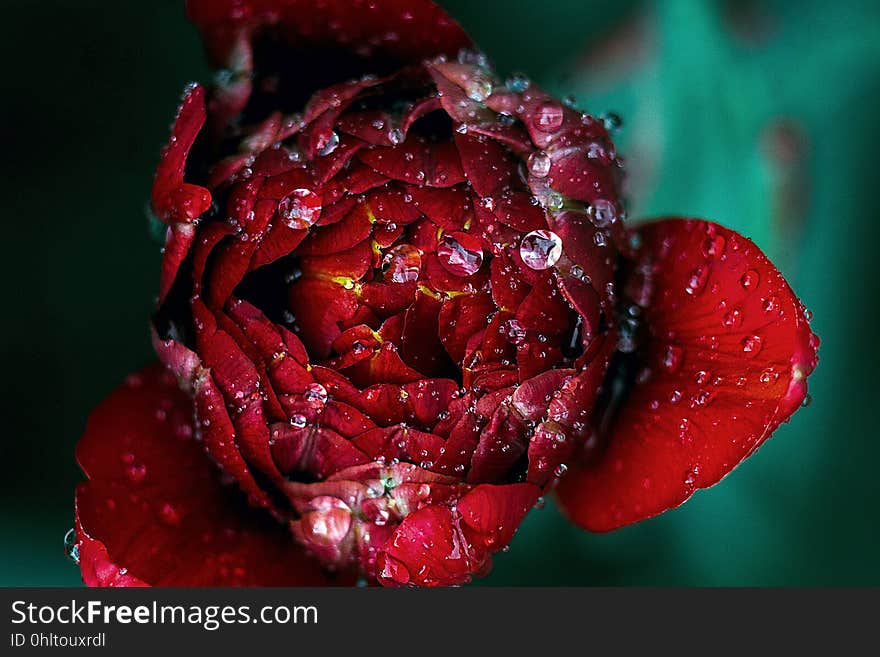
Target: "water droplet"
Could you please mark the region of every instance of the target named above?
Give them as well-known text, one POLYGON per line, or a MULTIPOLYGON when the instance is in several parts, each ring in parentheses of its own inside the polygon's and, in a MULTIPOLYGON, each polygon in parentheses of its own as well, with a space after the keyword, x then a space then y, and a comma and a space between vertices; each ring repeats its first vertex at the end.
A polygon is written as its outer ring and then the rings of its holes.
POLYGON ((779 374, 774 371, 773 368, 767 368, 761 372, 759 377, 759 381, 764 384, 769 384, 774 382, 778 380, 779 374))
POLYGON ((403 131, 399 128, 392 128, 388 133, 388 138, 392 145, 398 145, 403 142, 405 137, 403 131))
POLYGON ((801 406, 805 408, 809 406, 812 402, 812 396, 808 393, 807 393, 802 401, 801 406))
POLYGON ((467 96, 473 101, 482 102, 492 94, 493 90, 493 82, 485 72, 477 70, 473 75, 469 76, 465 83, 464 89, 467 96))
POLYGON ((535 151, 529 156, 527 165, 530 173, 537 178, 544 178, 549 174, 552 164, 550 156, 545 151, 535 151))
POLYGON ((170 503, 164 503, 160 508, 158 512, 159 518, 161 522, 169 526, 176 526, 180 524, 181 519, 180 515, 174 506, 170 503))
POLYGON ((145 479, 147 472, 146 466, 142 464, 132 464, 126 468, 125 473, 126 477, 133 483, 140 483, 145 479))
POLYGON ((709 274, 708 268, 702 265, 700 265, 693 270, 687 282, 685 290, 689 295, 697 295, 704 289, 708 280, 709 274))
POLYGON ((540 104, 535 111, 535 124, 538 130, 547 133, 554 132, 560 128, 564 119, 564 114, 563 109, 557 102, 548 100, 540 104))
POLYGON ((509 90, 515 93, 520 93, 526 91, 529 87, 531 83, 528 77, 520 73, 516 73, 507 79, 506 84, 509 90))
POLYGON ((331 134, 324 146, 320 149, 319 154, 321 156, 326 156, 334 152, 339 145, 340 141, 338 134, 334 130, 331 134))
POLYGON ((483 252, 477 239, 462 233, 444 235, 437 247, 437 255, 442 266, 451 274, 463 277, 470 276, 479 270, 483 262, 483 252))
POLYGON ((516 319, 511 319, 504 323, 504 331, 507 338, 512 344, 519 345, 526 339, 527 333, 526 329, 516 319))
POLYGON ((663 365, 666 370, 670 372, 675 372, 682 366, 684 351, 680 346, 674 345, 668 345, 663 360, 663 365))
POLYGON ((304 415, 300 414, 295 414, 290 417, 290 425, 296 428, 304 428, 307 423, 307 419, 304 415))
POLYGON ((300 188, 295 190, 279 203, 278 211, 285 224, 292 229, 297 230, 307 229, 316 223, 321 214, 322 204, 320 196, 310 190, 304 188, 300 188))
POLYGON ((547 230, 536 230, 527 234, 522 240, 520 247, 520 255, 525 264, 529 267, 536 270, 545 270, 556 264, 562 254, 562 239, 554 232, 547 230))
POLYGON ((79 564, 80 560, 80 552, 77 540, 75 528, 70 528, 66 533, 64 537, 64 547, 65 553, 69 559, 71 559, 74 563, 79 564))
POLYGON ((742 312, 738 309, 733 309, 724 315, 722 322, 723 326, 729 328, 733 328, 737 327, 742 324, 743 319, 742 312))
POLYGON ((597 199, 587 208, 587 213, 592 223, 599 228, 604 228, 609 226, 619 219, 619 215, 615 202, 604 199, 597 199))
POLYGON ((394 283, 404 283, 414 281, 418 279, 421 267, 421 252, 415 247, 408 244, 400 244, 387 251, 383 259, 382 268, 394 283))
POLYGON ((725 250, 726 242, 725 238, 721 235, 717 234, 710 234, 704 242, 702 248, 704 256, 709 257, 719 257, 723 255, 725 250))
POLYGON ((613 112, 606 112, 599 117, 607 131, 612 132, 617 131, 622 126, 623 122, 620 116, 613 112))
POLYGON ((741 343, 743 351, 751 357, 756 357, 762 348, 762 338, 758 335, 751 335, 744 337, 741 343))
POLYGON ((312 402, 318 405, 322 405, 325 404, 328 398, 328 394, 326 388, 318 382, 308 384, 305 388, 303 395, 306 401, 312 402))
POLYGON ((740 280, 741 285, 744 289, 748 290, 752 289, 757 286, 760 280, 760 274, 755 270, 751 269, 744 273, 740 280))

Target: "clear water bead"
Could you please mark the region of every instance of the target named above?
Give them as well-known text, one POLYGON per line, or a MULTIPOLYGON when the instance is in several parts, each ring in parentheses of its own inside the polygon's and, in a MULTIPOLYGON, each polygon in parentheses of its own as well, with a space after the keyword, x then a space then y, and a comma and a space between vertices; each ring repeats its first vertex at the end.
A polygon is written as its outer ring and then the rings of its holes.
POLYGON ((437 252, 441 265, 450 273, 457 276, 470 276, 479 270, 483 262, 483 250, 474 245, 466 246, 452 235, 447 234, 443 236, 437 248, 437 252))
POLYGON ((536 270, 545 270, 556 264, 562 254, 562 239, 554 232, 547 230, 536 230, 527 234, 522 240, 520 247, 520 255, 525 264, 529 267, 536 270))
POLYGON ((307 229, 316 223, 321 214, 322 206, 322 201, 319 195, 306 188, 298 188, 280 202, 278 210, 285 224, 292 229, 297 230, 307 229))
POLYGON ((76 532, 74 528, 70 528, 66 533, 64 537, 64 547, 65 553, 69 559, 71 559, 74 563, 79 564, 80 556, 79 546, 77 544, 76 532))
POLYGON ((327 402, 328 396, 326 388, 319 383, 310 383, 305 388, 303 395, 306 401, 312 402, 321 405, 327 402))
POLYGON ((552 162, 550 157, 545 151, 535 151, 529 156, 527 164, 530 174, 538 178, 545 178, 550 172, 552 162))
POLYGON ((382 269, 391 280, 396 283, 404 283, 414 281, 419 278, 421 267, 421 254, 418 248, 408 244, 400 244, 387 251, 382 262, 382 269))
POLYGON ((543 132, 554 132, 560 128, 564 120, 564 112, 562 107, 557 103, 553 101, 545 101, 536 109, 535 122, 537 128, 543 132))

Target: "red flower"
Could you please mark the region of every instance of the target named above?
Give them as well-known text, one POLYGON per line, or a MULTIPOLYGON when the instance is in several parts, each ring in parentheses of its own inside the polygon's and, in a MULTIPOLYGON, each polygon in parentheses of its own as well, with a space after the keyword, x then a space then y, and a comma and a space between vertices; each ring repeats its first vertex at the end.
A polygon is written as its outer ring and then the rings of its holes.
POLYGON ((561 103, 522 78, 500 83, 457 25, 431 3, 422 1, 192 0, 188 8, 221 72, 209 94, 199 85, 188 88, 155 177, 153 211, 168 227, 153 335, 160 362, 134 376, 94 411, 77 455, 89 479, 77 490, 77 537, 84 580, 90 585, 349 584, 355 574, 386 585, 456 585, 490 569, 491 555, 508 544, 526 512, 560 475, 559 498, 574 523, 605 531, 660 513, 722 478, 801 405, 818 348, 802 307, 778 272, 749 240, 707 221, 666 220, 625 231, 619 196, 620 163, 604 123, 561 103))

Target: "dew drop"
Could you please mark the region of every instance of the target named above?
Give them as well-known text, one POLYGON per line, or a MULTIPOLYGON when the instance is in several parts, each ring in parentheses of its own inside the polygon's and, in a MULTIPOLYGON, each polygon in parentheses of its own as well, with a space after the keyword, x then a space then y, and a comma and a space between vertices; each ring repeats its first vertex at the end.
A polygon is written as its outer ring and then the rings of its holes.
POLYGON ((623 123, 621 117, 617 114, 613 112, 607 112, 599 117, 607 131, 612 132, 619 130, 623 123))
POLYGON ((812 396, 808 393, 807 393, 804 398, 800 406, 805 408, 809 406, 812 402, 812 396))
POLYGON ((619 219, 619 214, 615 203, 605 199, 597 199, 587 208, 587 213, 592 223, 599 228, 604 228, 609 226, 619 219))
POLYGON ((482 102, 492 94, 493 90, 493 85, 492 81, 487 74, 478 70, 474 74, 469 76, 465 82, 464 89, 467 96, 472 100, 478 102, 482 102))
POLYGON ((158 515, 161 522, 169 526, 175 526, 179 525, 181 520, 180 515, 176 508, 170 503, 165 503, 159 508, 158 515))
POLYGON ((716 258, 722 256, 725 250, 726 242, 725 238, 721 235, 715 234, 710 234, 705 240, 702 248, 704 256, 716 258))
POLYGON ((527 90, 531 83, 528 77, 518 72, 507 79, 506 84, 509 90, 515 93, 521 93, 527 90))
POLYGON ((319 154, 321 156, 326 156, 332 153, 336 150, 339 145, 340 141, 339 135, 335 131, 331 133, 331 134, 324 146, 320 149, 319 154))
POLYGON ((763 346, 761 337, 758 335, 750 335, 743 338, 741 342, 743 352, 748 354, 751 358, 757 356, 760 352, 763 346))
POLYGON ((417 248, 409 244, 401 244, 392 248, 385 254, 382 264, 382 268, 394 283, 404 283, 417 280, 420 274, 421 264, 421 253, 417 248))
POLYGON ((504 323, 504 331, 508 341, 515 345, 521 344, 526 338, 527 332, 520 322, 515 319, 511 319, 504 323))
POLYGON ((142 464, 132 464, 126 468, 125 473, 126 477, 133 483, 140 483, 145 479, 147 472, 146 466, 142 464))
POLYGON ((775 372, 772 368, 767 368, 761 372, 759 377, 759 381, 764 384, 770 384, 774 382, 779 379, 779 374, 775 372))
POLYGON ((538 106, 535 111, 535 124, 538 130, 547 133, 554 132, 560 128, 564 119, 564 115, 563 108, 557 103, 553 101, 545 101, 538 106))
POLYGON ((326 388, 319 383, 314 382, 307 385, 305 388, 303 395, 306 401, 312 402, 318 405, 322 405, 325 404, 328 398, 328 394, 326 388))
POLYGON ((705 287, 708 280, 709 274, 708 268, 702 265, 700 265, 692 271, 688 279, 685 290, 689 294, 694 296, 700 293, 705 287))
POLYGON ((733 328, 737 327, 742 324, 743 319, 742 312, 738 309, 733 309, 724 315, 722 322, 723 326, 729 328, 733 328))
POLYGON ((547 230, 535 230, 524 236, 520 246, 520 256, 527 266, 535 270, 545 270, 556 264, 562 253, 562 239, 554 232, 547 230))
POLYGON ((529 156, 527 164, 530 174, 538 178, 545 178, 549 173, 551 169, 552 163, 550 156, 545 151, 535 151, 529 156))
POLYGON ((680 368, 683 360, 684 351, 680 346, 674 345, 668 345, 664 355, 663 365, 666 370, 670 372, 675 372, 680 368))
POLYGON ((292 229, 297 230, 307 229, 316 223, 320 216, 322 208, 322 202, 319 195, 305 188, 300 188, 295 190, 279 203, 278 211, 285 224, 292 229))
POLYGON ((740 280, 740 283, 743 288, 747 290, 754 289, 758 284, 760 280, 760 275, 756 270, 750 269, 744 273, 740 280))
POLYGON ((70 528, 66 533, 64 537, 64 548, 66 556, 76 564, 79 564, 80 560, 80 552, 77 540, 75 528, 70 528))
POLYGON ((483 264, 483 252, 478 241, 474 238, 462 233, 444 235, 437 247, 437 255, 442 266, 450 273, 456 276, 466 277, 475 274, 483 264))
POLYGON ((300 414, 295 414, 290 417, 290 425, 294 427, 300 429, 305 427, 307 423, 307 419, 304 415, 300 414))

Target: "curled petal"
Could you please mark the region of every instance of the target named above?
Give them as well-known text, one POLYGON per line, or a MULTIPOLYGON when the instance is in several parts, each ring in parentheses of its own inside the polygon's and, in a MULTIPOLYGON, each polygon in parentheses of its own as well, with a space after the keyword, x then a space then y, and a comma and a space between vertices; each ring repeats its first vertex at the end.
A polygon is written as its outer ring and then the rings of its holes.
POLYGON ((696 489, 712 486, 749 455, 800 406, 806 395, 806 379, 816 366, 818 339, 811 331, 803 307, 779 272, 750 240, 712 223, 696 220, 665 220, 645 226, 639 233, 643 241, 630 290, 647 304, 643 314, 651 335, 638 363, 636 379, 606 437, 607 449, 596 459, 583 463, 563 478, 557 490, 566 513, 576 523, 595 532, 610 530, 660 513, 687 500, 696 489))

